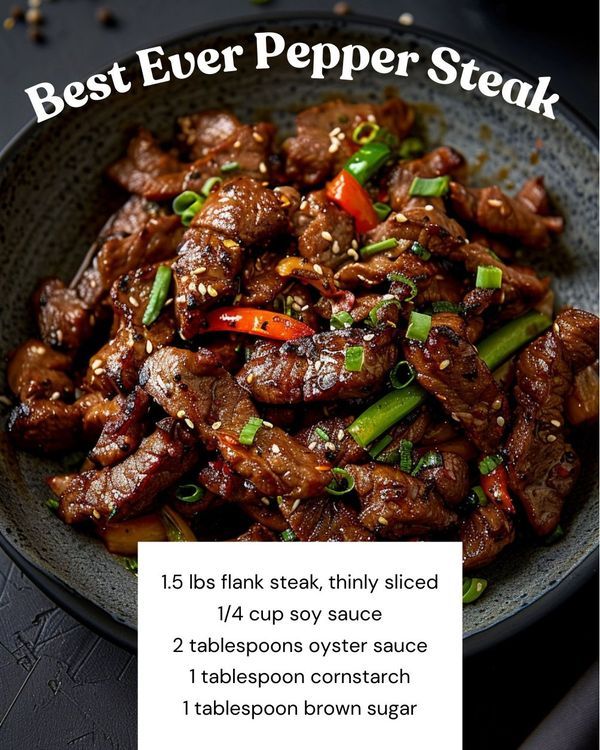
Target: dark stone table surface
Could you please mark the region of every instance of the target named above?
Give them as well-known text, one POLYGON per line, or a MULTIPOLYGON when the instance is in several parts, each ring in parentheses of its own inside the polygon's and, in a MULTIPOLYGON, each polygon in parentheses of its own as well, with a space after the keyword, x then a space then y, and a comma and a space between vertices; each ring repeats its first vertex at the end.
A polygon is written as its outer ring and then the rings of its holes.
MULTIPOLYGON (((0 551, 0 750, 131 750, 136 747, 136 658, 85 628, 52 603, 0 551)), ((32 116, 30 104, 22 89, 46 79, 63 86, 128 53, 205 23, 279 11, 331 10, 332 3, 279 0, 258 7, 247 0, 208 3, 203 0, 117 0, 110 6, 118 21, 114 28, 104 28, 94 18, 100 3, 89 0, 49 0, 42 5, 47 43, 32 45, 21 27, 0 33, 0 146, 4 145, 32 116)), ((509 750, 516 749, 597 658, 597 581, 593 580, 559 610, 495 650, 470 659, 465 664, 465 749, 470 750, 509 750)), ((551 75, 556 90, 593 122, 597 124, 597 22, 590 5, 560 7, 534 2, 459 0, 451 3, 440 0, 349 0, 354 11, 393 20, 404 12, 412 13, 417 24, 478 45, 528 71, 531 76, 551 75)), ((570 746, 562 750, 584 750, 597 747, 597 728, 587 718, 582 729, 569 700, 561 702, 560 725, 573 719, 570 746)), ((550 747, 549 741, 532 739, 527 749, 550 747)), ((0 0, 2 19, 16 0, 0 0)), ((571 692, 581 706, 582 682, 577 693, 571 692)))

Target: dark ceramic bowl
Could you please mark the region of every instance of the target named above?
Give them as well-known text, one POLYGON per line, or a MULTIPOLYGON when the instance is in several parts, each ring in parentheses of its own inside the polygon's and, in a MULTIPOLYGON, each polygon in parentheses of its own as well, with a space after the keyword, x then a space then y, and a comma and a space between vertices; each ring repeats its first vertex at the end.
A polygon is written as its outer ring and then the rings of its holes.
MULTIPOLYGON (((422 127, 431 144, 442 142, 458 147, 478 169, 472 178, 480 183, 496 181, 511 191, 530 175, 542 173, 567 226, 560 244, 538 261, 554 273, 559 300, 593 311, 597 298, 597 199, 595 139, 586 125, 564 106, 558 105, 556 121, 454 87, 435 85, 425 75, 427 65, 421 62, 405 80, 364 71, 352 82, 310 80, 305 71, 294 70, 280 59, 269 71, 254 70, 252 34, 260 28, 276 30, 292 41, 349 43, 419 50, 425 62, 434 47, 444 43, 464 51, 464 46, 417 30, 352 17, 340 19, 322 16, 304 19, 274 18, 259 25, 255 20, 206 30, 164 46, 167 53, 240 43, 251 53, 240 60, 239 73, 189 79, 145 88, 136 81, 130 94, 69 111, 41 125, 30 125, 5 151, 1 158, 0 293, 1 304, 0 349, 2 360, 19 341, 32 334, 32 322, 27 311, 27 299, 38 277, 53 274, 69 280, 114 204, 117 191, 103 180, 103 169, 123 152, 131 128, 140 122, 167 139, 177 116, 208 107, 230 107, 244 120, 271 117, 284 133, 291 128, 295 110, 337 95, 357 100, 379 100, 393 90, 417 105, 422 127), (535 167, 531 156, 540 140, 543 144, 535 167)), ((59 522, 44 505, 48 495, 43 477, 62 468, 56 464, 13 451, 4 433, 0 433, 0 527, 5 547, 53 597, 90 625, 123 644, 134 647, 137 609, 136 579, 106 552, 101 543, 59 522)), ((565 538, 550 548, 533 543, 515 545, 485 573, 492 583, 484 597, 464 610, 465 651, 473 652, 508 635, 555 606, 594 568, 598 509, 595 451, 588 443, 580 484, 569 502, 565 538)), ((481 66, 513 75, 509 66, 469 50, 481 66)), ((128 71, 137 71, 133 61, 127 62, 128 71)))

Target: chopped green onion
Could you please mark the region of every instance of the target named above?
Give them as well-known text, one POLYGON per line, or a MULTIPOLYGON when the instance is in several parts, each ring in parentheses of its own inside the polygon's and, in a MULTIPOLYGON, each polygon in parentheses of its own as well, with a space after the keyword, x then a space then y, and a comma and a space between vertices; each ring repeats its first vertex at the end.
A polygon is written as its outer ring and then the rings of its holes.
POLYGON ((379 221, 384 221, 388 216, 391 212, 391 206, 381 202, 376 202, 372 204, 379 221))
POLYGON ((443 466, 443 459, 441 454, 437 451, 429 451, 420 458, 412 472, 412 476, 417 476, 422 469, 433 468, 443 466))
POLYGON ((410 250, 413 254, 419 257, 425 261, 429 260, 431 257, 431 252, 427 248, 423 247, 420 243, 415 241, 411 247, 410 250))
POLYGON ((486 588, 488 583, 486 579, 480 578, 471 578, 465 577, 463 580, 463 594, 462 598, 463 604, 468 604, 474 602, 482 595, 486 588))
POLYGON ((431 325, 431 316, 425 314, 412 311, 410 315, 409 324, 406 332, 406 336, 408 339, 425 342, 426 341, 430 331, 431 325))
POLYGON ((415 372, 411 365, 405 359, 396 364, 390 373, 390 382, 393 388, 400 389, 407 387, 415 378, 415 372))
POLYGON ((201 188, 201 192, 203 196, 208 197, 214 186, 222 183, 222 177, 214 176, 207 179, 201 188))
POLYGON ((234 171, 238 169, 239 169, 240 164, 236 161, 230 161, 232 162, 227 162, 221 165, 220 170, 222 173, 226 173, 234 171))
POLYGON ((405 473, 410 473, 412 469, 412 455, 413 445, 412 441, 408 440, 401 440, 400 447, 400 469, 405 473))
POLYGON ((193 219, 198 212, 204 204, 205 199, 202 197, 194 203, 181 214, 181 218, 182 224, 186 227, 190 225, 193 219))
POLYGON ((280 533, 280 536, 283 542, 291 542, 295 541, 297 537, 292 529, 287 529, 280 533))
POLYGON ((333 468, 332 472, 334 476, 334 481, 325 488, 328 493, 335 496, 341 496, 347 494, 353 490, 355 485, 355 480, 349 472, 341 468, 333 468), (338 488, 342 480, 346 486, 342 489, 338 489, 338 488))
POLYGON ((477 347, 480 358, 485 362, 490 370, 494 370, 522 347, 528 343, 552 325, 552 319, 534 310, 518 318, 511 321, 478 343, 477 347))
POLYGON ((353 325, 354 321, 352 317, 349 313, 344 311, 340 311, 332 316, 330 320, 330 326, 332 330, 338 330, 340 329, 349 328, 353 325))
POLYGON ((474 498, 476 505, 483 507, 488 504, 488 499, 482 487, 478 485, 472 487, 470 495, 474 498))
POLYGON ((384 435, 369 451, 370 458, 376 459, 383 451, 392 441, 392 435, 384 435))
POLYGON ((399 308, 401 307, 401 303, 397 299, 393 298, 383 299, 376 303, 369 313, 369 322, 374 328, 379 323, 377 314, 380 309, 389 305, 395 305, 399 308))
POLYGON ((362 121, 354 130, 351 137, 353 142, 362 146, 374 140, 380 129, 379 125, 375 123, 367 121, 362 121))
POLYGON ((410 301, 414 299, 418 293, 418 288, 414 280, 408 277, 403 274, 394 272, 395 273, 389 273, 387 277, 389 281, 393 281, 401 283, 408 286, 411 290, 411 294, 405 298, 405 301, 410 301))
POLYGON ((276 501, 279 506, 281 506, 283 502, 283 496, 279 495, 276 496, 276 501))
POLYGON ((551 545, 555 543, 561 539, 565 534, 564 530, 559 523, 554 530, 543 539, 543 543, 546 545, 551 545))
POLYGON ((178 500, 185 503, 196 503, 204 497, 205 491, 203 487, 193 483, 186 484, 183 484, 178 486, 175 492, 175 495, 178 500))
POLYGON ((450 179, 450 175, 445 175, 440 177, 430 178, 425 178, 415 177, 409 189, 409 196, 435 197, 440 197, 444 195, 448 192, 450 179))
POLYGON ((161 312, 168 295, 171 283, 172 271, 170 266, 160 265, 157 270, 151 290, 149 300, 144 313, 142 320, 143 325, 150 326, 159 316, 161 312))
POLYGON ((51 511, 55 512, 59 507, 59 502, 56 498, 52 497, 46 501, 46 505, 51 511))
POLYGON ((390 157, 392 153, 388 145, 374 141, 363 146, 348 159, 343 168, 343 169, 349 173, 363 186, 385 163, 390 157))
POLYGON ((364 362, 364 348, 361 346, 350 346, 345 351, 345 369, 350 372, 361 372, 364 362))
POLYGON ((202 200, 202 196, 192 191, 184 191, 173 199, 172 206, 173 211, 175 214, 180 216, 198 200, 202 200))
POLYGON ((460 306, 456 304, 449 301, 442 300, 432 302, 432 307, 434 312, 437 313, 449 312, 454 313, 460 313, 460 306))
POLYGON ((425 147, 421 139, 415 136, 411 136, 403 140, 399 149, 399 155, 402 160, 409 159, 421 155, 424 151, 425 147))
POLYGON ((136 575, 138 574, 138 560, 135 558, 127 557, 123 559, 124 566, 127 570, 136 575))
POLYGON ((256 435, 263 423, 262 419, 258 417, 250 417, 248 421, 244 426, 241 431, 238 439, 240 444, 249 446, 253 444, 256 435))
POLYGON ((501 464, 503 460, 501 456, 497 455, 488 455, 482 459, 479 463, 479 468, 480 474, 484 475, 488 475, 493 471, 501 464))
POLYGON ((323 440, 323 441, 328 442, 330 439, 329 435, 322 429, 322 428, 318 427, 315 430, 315 434, 323 440))
POLYGON ((502 270, 494 266, 484 266, 482 265, 477 267, 476 280, 476 288, 489 289, 500 289, 502 285, 502 270))
POLYGON ((391 238, 364 246, 358 251, 363 259, 368 258, 383 251, 397 247, 398 241, 394 238, 391 238))

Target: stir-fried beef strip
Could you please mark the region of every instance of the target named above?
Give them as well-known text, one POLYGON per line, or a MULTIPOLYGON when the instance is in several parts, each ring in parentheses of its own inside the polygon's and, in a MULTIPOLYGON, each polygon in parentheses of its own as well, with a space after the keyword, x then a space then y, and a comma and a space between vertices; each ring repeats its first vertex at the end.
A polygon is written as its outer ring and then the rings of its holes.
POLYGON ((497 451, 509 418, 509 407, 507 398, 499 387, 490 371, 467 338, 464 323, 459 316, 451 313, 441 313, 433 316, 430 332, 425 342, 406 340, 403 353, 416 371, 419 384, 435 397, 446 413, 463 428, 471 441, 485 454, 497 451))
POLYGON ((110 167, 107 174, 129 194, 122 207, 106 221, 72 281, 43 278, 32 297, 38 332, 10 355, 7 384, 18 403, 8 415, 8 433, 16 447, 53 457, 84 448, 88 454, 79 472, 52 477, 48 484, 59 500, 59 516, 68 523, 88 523, 114 552, 121 520, 141 539, 165 537, 163 526, 182 523, 183 538, 247 541, 364 541, 406 539, 461 539, 466 571, 488 565, 512 542, 525 521, 542 537, 555 529, 581 467, 570 440, 575 427, 598 417, 598 318, 571 308, 555 316, 551 282, 521 261, 522 247, 543 248, 563 229, 563 220, 554 214, 542 177, 530 178, 513 199, 497 187, 471 187, 465 158, 448 144, 426 150, 413 133, 414 110, 397 97, 380 104, 331 101, 298 113, 295 132, 278 149, 272 123, 245 124, 229 112, 213 109, 179 118, 173 142, 162 144, 144 127, 135 132, 124 157, 110 167), (480 355, 491 333, 507 347, 491 371, 480 355), (352 169, 379 152, 384 157, 364 173, 352 169), (520 317, 526 313, 540 333, 533 340, 520 317), (501 462, 487 480, 481 472, 488 463, 501 462), (177 213, 188 198, 195 203, 183 216, 177 213))
POLYGON ((66 523, 79 523, 88 519, 103 522, 110 520, 121 520, 138 515, 152 507, 158 494, 168 488, 194 466, 198 458, 195 438, 186 426, 170 418, 166 418, 157 423, 155 431, 142 441, 137 451, 117 464, 100 469, 95 469, 72 475, 49 480, 49 486, 54 491, 57 484, 60 488, 58 512, 66 523))
POLYGON ((513 542, 515 535, 513 524, 509 517, 492 503, 489 503, 485 506, 476 508, 466 517, 459 520, 459 537, 463 545, 463 564, 465 571, 485 566, 492 562, 505 547, 513 542))
POLYGON ((289 499, 283 500, 280 505, 281 511, 288 523, 290 528, 299 540, 304 541, 374 541, 374 535, 360 522, 357 512, 350 506, 340 499, 326 495, 294 502, 289 499))
POLYGON ((456 521, 456 515, 443 504, 433 487, 395 467, 374 463, 359 465, 346 465, 346 469, 355 480, 357 493, 361 504, 360 521, 368 529, 387 539, 397 539, 407 536, 434 531, 442 531, 454 525, 456 521))
POLYGON ((557 317, 552 330, 529 345, 518 359, 515 394, 517 403, 515 423, 506 446, 511 487, 520 499, 533 530, 540 535, 550 534, 558 523, 565 498, 572 489, 579 474, 580 462, 565 434, 565 400, 572 386, 574 373, 595 361, 598 356, 598 319, 591 314, 576 310, 566 310, 557 317))
POLYGON ((361 122, 370 121, 376 122, 398 138, 402 138, 410 131, 414 117, 412 109, 399 99, 393 97, 382 105, 360 104, 349 104, 337 99, 302 111, 296 118, 297 134, 283 142, 282 150, 285 163, 286 178, 292 183, 305 187, 313 187, 323 183, 340 169, 355 149, 351 137, 354 130, 361 122))
POLYGON ((73 380, 68 373, 72 365, 71 357, 55 350, 40 340, 32 339, 26 341, 10 355, 7 371, 7 379, 10 389, 21 402, 31 398, 45 398, 55 400, 64 400, 72 395, 74 390, 73 380))
POLYGON ((398 357, 394 329, 369 332, 357 329, 324 332, 310 337, 287 342, 280 346, 268 343, 260 344, 256 347, 249 362, 242 368, 238 376, 238 382, 252 394, 253 398, 262 403, 277 404, 291 404, 364 397, 381 388, 389 371, 398 357), (348 352, 352 349, 359 349, 362 354, 363 362, 361 369, 348 367, 348 352))
POLYGON ((487 231, 516 238, 529 247, 542 248, 548 247, 552 234, 560 233, 563 228, 563 220, 559 217, 542 216, 530 210, 524 201, 508 197, 496 186, 478 189, 468 188, 454 181, 450 187, 450 196, 453 210, 463 220, 475 223, 487 231))
POLYGON ((89 455, 89 459, 98 466, 112 466, 133 453, 138 447, 144 435, 145 426, 144 422, 148 410, 149 398, 141 388, 137 388, 126 397, 117 396, 118 410, 107 419, 95 446, 89 455))
POLYGON ((277 427, 262 426, 257 432, 252 445, 246 446, 239 442, 240 433, 251 418, 257 418, 257 411, 246 393, 221 366, 212 353, 201 349, 196 353, 167 347, 150 356, 140 372, 140 384, 169 414, 183 420, 196 431, 208 449, 218 449, 227 463, 238 473, 252 483, 266 496, 309 497, 320 491, 332 480, 328 464, 319 464, 317 457, 292 437, 277 427))

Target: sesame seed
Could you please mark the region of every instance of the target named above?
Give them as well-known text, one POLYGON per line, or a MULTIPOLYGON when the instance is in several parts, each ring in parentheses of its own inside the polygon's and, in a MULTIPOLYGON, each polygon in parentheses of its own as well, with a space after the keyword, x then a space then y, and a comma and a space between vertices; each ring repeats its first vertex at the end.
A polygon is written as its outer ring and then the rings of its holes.
POLYGON ((378 518, 378 522, 382 525, 386 526, 389 522, 388 521, 385 517, 381 516, 378 518))
POLYGON ((558 420, 554 419, 550 421, 552 425, 558 428, 561 427, 561 422, 558 420))
POLYGON ((336 255, 340 253, 340 249, 339 242, 336 240, 335 240, 332 245, 332 253, 336 255))
POLYGON ((228 248, 238 248, 239 244, 233 240, 229 239, 225 239, 223 242, 223 245, 228 248))
POLYGON ((0 395, 0 403, 6 406, 12 406, 12 401, 7 397, 3 395, 0 395))
POLYGON ((317 445, 316 441, 312 441, 308 446, 309 450, 313 450, 315 449, 317 445))
POLYGON ((205 296, 207 291, 206 285, 205 284, 201 282, 198 286, 198 292, 203 296, 205 296))
POLYGON ((446 359, 447 360, 443 360, 440 364, 439 369, 442 370, 446 369, 450 364, 450 360, 446 359))
POLYGON ((328 150, 329 153, 336 153, 339 149, 339 142, 337 141, 333 141, 329 147, 328 150))
POLYGON ((340 429, 337 434, 337 439, 338 441, 342 441, 344 439, 345 435, 344 430, 342 429, 340 429))
POLYGON ((333 137, 337 136, 341 131, 341 128, 338 126, 329 132, 329 135, 333 137))
POLYGON ((364 340, 366 341, 370 341, 374 338, 374 334, 373 333, 369 333, 364 336, 364 340))
POLYGON ((325 449, 329 451, 335 451, 336 448, 335 447, 334 443, 333 443, 329 441, 325 443, 325 449))
POLYGON ((401 25, 408 26, 412 25, 414 22, 414 16, 408 12, 404 12, 399 16, 398 21, 401 25))
POLYGON ((221 427, 222 423, 221 421, 215 421, 211 426, 213 430, 217 430, 221 427))
POLYGON ((301 307, 301 311, 305 311, 309 309, 309 305, 307 304, 301 307))
POLYGON ((301 307, 297 302, 293 302, 295 303, 292 303, 292 309, 297 312, 300 312, 302 308, 301 307))
POLYGON ((93 369, 94 375, 99 376, 105 373, 105 369, 100 367, 93 369))
POLYGON ((428 211, 432 211, 434 210, 434 206, 430 204, 428 204, 425 206, 425 210, 428 211))
POLYGON ((246 381, 249 385, 254 379, 254 375, 255 374, 251 373, 246 377, 246 381))
POLYGON ((315 370, 318 372, 321 368, 323 364, 322 359, 321 361, 320 359, 315 362, 315 370))
POLYGON ((259 172, 262 174, 266 174, 267 172, 267 167, 265 163, 264 162, 260 162, 259 167, 259 172))
POLYGON ((179 280, 182 284, 187 282, 188 278, 189 278, 188 275, 183 275, 179 277, 179 280))
POLYGON ((299 205, 300 210, 305 210, 308 205, 308 201, 305 199, 301 201, 300 206, 299 205))
POLYGON ((263 142, 264 140, 264 138, 260 135, 261 134, 253 130, 252 136, 255 141, 259 143, 263 142))
POLYGON ((63 338, 63 334, 62 330, 58 329, 55 333, 57 343, 60 344, 62 343, 63 338))
POLYGON ((385 300, 391 300, 395 299, 394 295, 390 293, 387 293, 383 295, 382 299, 385 300))
POLYGON ((321 237, 327 241, 331 242, 333 241, 333 237, 331 233, 330 232, 325 230, 321 232, 321 237))
POLYGON ((401 213, 399 213, 395 215, 395 220, 400 223, 403 223, 408 221, 407 217, 403 214, 401 213))
POLYGON ((351 242, 351 247, 355 249, 359 248, 358 247, 358 241, 355 239, 354 238, 351 242))
POLYGON ((558 323, 555 323, 553 327, 553 331, 557 334, 559 334, 560 331, 558 323))
POLYGON ((291 509, 291 512, 293 512, 299 507, 301 500, 300 498, 297 498, 294 502, 291 509))
POLYGON ((547 436, 547 442, 551 443, 552 442, 556 441, 557 438, 556 435, 551 434, 547 436))
POLYGON ((496 420, 497 424, 501 427, 503 427, 505 424, 505 420, 502 416, 498 416, 496 420))
POLYGON ((131 296, 129 298, 129 303, 134 307, 139 307, 139 303, 137 299, 131 296))
POLYGON ((268 497, 261 497, 260 501, 266 506, 268 506, 270 505, 270 501, 268 497))
POLYGON ((240 148, 241 144, 242 143, 238 140, 236 140, 233 145, 235 149, 240 148))
POLYGON ((277 444, 273 444, 271 448, 273 454, 278 454, 281 452, 279 447, 277 444))
POLYGON ((181 409, 177 412, 177 418, 181 419, 185 418, 186 415, 185 410, 181 409))
POLYGON ((502 403, 501 399, 496 399, 491 405, 493 410, 498 410, 501 408, 502 404, 502 403))
POLYGON ((342 141, 346 138, 346 134, 342 132, 337 135, 337 139, 340 141, 342 141))
POLYGON ((151 354, 153 350, 153 345, 151 341, 147 339, 146 344, 146 352, 149 354, 151 354))
POLYGON ((218 296, 218 292, 217 291, 212 285, 208 285, 207 290, 209 295, 214 298, 218 296))
POLYGON ((187 426, 191 429, 194 429, 195 426, 192 420, 188 418, 187 417, 184 421, 187 426))
POLYGON ((263 426, 264 426, 268 428, 273 428, 273 423, 269 421, 263 420, 263 426))
POLYGON ((368 115, 367 116, 367 120, 370 122, 376 122, 376 117, 372 113, 368 115))
POLYGON ((9 30, 11 30, 15 25, 15 19, 11 17, 8 17, 4 19, 3 24, 4 29, 9 30))
POLYGON ((92 512, 93 517, 97 519, 99 519, 102 517, 97 509, 94 509, 92 512))
POLYGON ((321 266, 318 264, 314 264, 313 267, 314 270, 317 274, 322 275, 323 275, 323 271, 321 266))
POLYGON ((188 292, 195 292, 197 291, 197 287, 195 283, 196 282, 190 282, 188 285, 188 292))
POLYGON ((353 249, 349 249, 347 255, 356 261, 358 261, 359 257, 358 253, 353 249))
MULTIPOLYGON (((97 358, 91 364, 91 369, 94 370, 99 367, 100 367, 102 363, 101 359, 97 358)), ((44 351, 40 352, 38 353, 44 353, 42 352, 44 351)))
POLYGON ((55 401, 59 399, 60 397, 60 392, 55 390, 49 398, 50 401, 55 401))
POLYGON ((184 295, 179 295, 175 298, 177 303, 182 303, 186 301, 186 296, 184 295))
POLYGON ((494 207, 499 207, 503 205, 502 201, 498 199, 488 199, 487 203, 491 206, 494 207))

